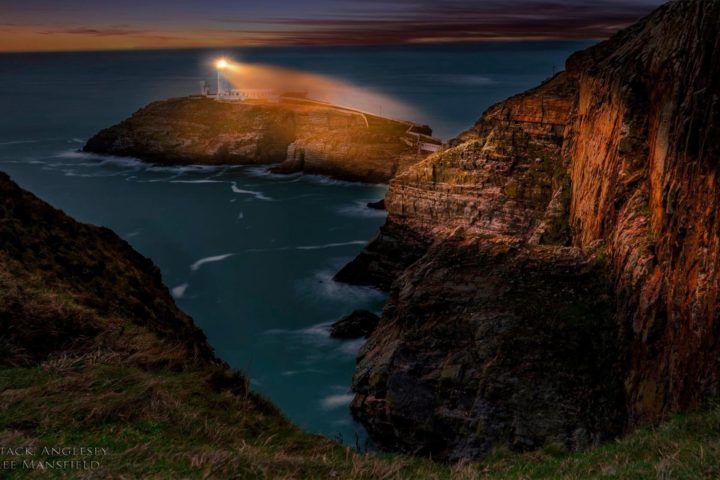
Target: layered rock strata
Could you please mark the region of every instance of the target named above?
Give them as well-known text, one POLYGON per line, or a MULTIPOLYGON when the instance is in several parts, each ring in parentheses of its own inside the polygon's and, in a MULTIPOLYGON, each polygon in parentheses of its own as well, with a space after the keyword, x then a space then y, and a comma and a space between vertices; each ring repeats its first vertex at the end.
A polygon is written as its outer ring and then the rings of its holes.
POLYGON ((594 440, 683 409, 694 408, 718 393, 720 364, 718 303, 720 262, 719 183, 717 161, 720 151, 720 66, 715 56, 720 46, 720 1, 683 0, 667 4, 642 21, 605 42, 569 58, 566 71, 537 88, 489 108, 475 126, 455 139, 453 148, 430 157, 393 180, 385 201, 389 217, 379 236, 337 278, 391 288, 391 298, 379 326, 359 355, 353 411, 381 447, 424 451, 443 458, 480 456, 499 443, 522 449, 558 439, 573 449, 594 440), (586 412, 602 421, 593 424, 583 417, 586 412), (584 344, 593 355, 574 355, 584 349, 584 344))

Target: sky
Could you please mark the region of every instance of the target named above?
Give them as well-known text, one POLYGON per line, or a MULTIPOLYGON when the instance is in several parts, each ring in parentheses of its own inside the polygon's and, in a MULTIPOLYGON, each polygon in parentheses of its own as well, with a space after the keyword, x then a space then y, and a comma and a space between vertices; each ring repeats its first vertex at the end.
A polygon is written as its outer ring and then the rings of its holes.
POLYGON ((464 42, 492 40, 601 39, 632 23, 662 4, 664 0, 311 0, 0 0, 0 52, 72 50, 303 45, 355 45, 464 42))

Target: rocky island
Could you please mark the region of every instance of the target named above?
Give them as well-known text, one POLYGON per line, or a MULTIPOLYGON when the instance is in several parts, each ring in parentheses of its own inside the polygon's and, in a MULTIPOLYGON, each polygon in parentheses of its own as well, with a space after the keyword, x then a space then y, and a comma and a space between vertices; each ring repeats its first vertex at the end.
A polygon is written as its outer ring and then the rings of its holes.
POLYGON ((284 173, 302 172, 327 175, 344 180, 383 183, 427 156, 428 151, 422 147, 426 143, 439 146, 440 141, 431 137, 432 131, 429 127, 386 118, 355 110, 304 98, 285 96, 278 101, 216 101, 201 95, 155 102, 141 109, 119 124, 101 131, 89 140, 82 150, 89 152, 133 157, 159 164, 233 164, 248 165, 279 164, 272 170, 284 173))

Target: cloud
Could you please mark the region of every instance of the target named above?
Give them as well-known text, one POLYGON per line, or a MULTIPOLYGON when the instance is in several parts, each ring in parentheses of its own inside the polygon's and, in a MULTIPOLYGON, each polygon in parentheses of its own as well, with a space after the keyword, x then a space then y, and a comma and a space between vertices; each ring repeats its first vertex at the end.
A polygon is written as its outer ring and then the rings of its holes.
POLYGON ((13 24, 0 33, 0 51, 36 50, 40 49, 214 47, 280 45, 354 45, 465 42, 491 40, 587 39, 604 38, 644 16, 665 0, 389 0, 307 0, 300 2, 281 0, 248 3, 225 0, 172 0, 127 0, 121 4, 107 0, 87 4, 82 0, 69 0, 63 7, 47 0, 26 0, 22 6, 14 5, 6 9, 4 21, 13 24), (158 12, 170 12, 160 16, 158 12))
POLYGON ((421 41, 468 41, 501 38, 557 38, 562 39, 606 37, 616 30, 632 23, 651 11, 662 0, 643 0, 632 2, 597 0, 582 3, 566 0, 519 0, 511 2, 488 1, 482 2, 451 0, 440 1, 420 0, 399 0, 387 1, 370 0, 362 4, 335 11, 323 17, 309 18, 289 18, 223 19, 224 22, 235 22, 245 35, 260 34, 274 43, 307 44, 326 44, 409 43, 421 41))
POLYGON ((136 29, 115 27, 105 28, 71 27, 73 28, 59 28, 42 31, 41 33, 47 35, 65 34, 74 35, 98 36, 102 37, 111 36, 143 35, 151 34, 151 32, 136 29))

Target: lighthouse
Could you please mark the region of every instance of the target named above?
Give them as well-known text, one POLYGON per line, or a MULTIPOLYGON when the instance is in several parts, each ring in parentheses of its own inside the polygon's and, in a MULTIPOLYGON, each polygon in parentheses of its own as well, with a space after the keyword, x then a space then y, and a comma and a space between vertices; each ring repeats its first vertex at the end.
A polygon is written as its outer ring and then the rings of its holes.
POLYGON ((221 73, 228 68, 229 65, 226 59, 222 58, 216 62, 217 78, 217 89, 216 98, 220 99, 223 95, 221 84, 221 73))

